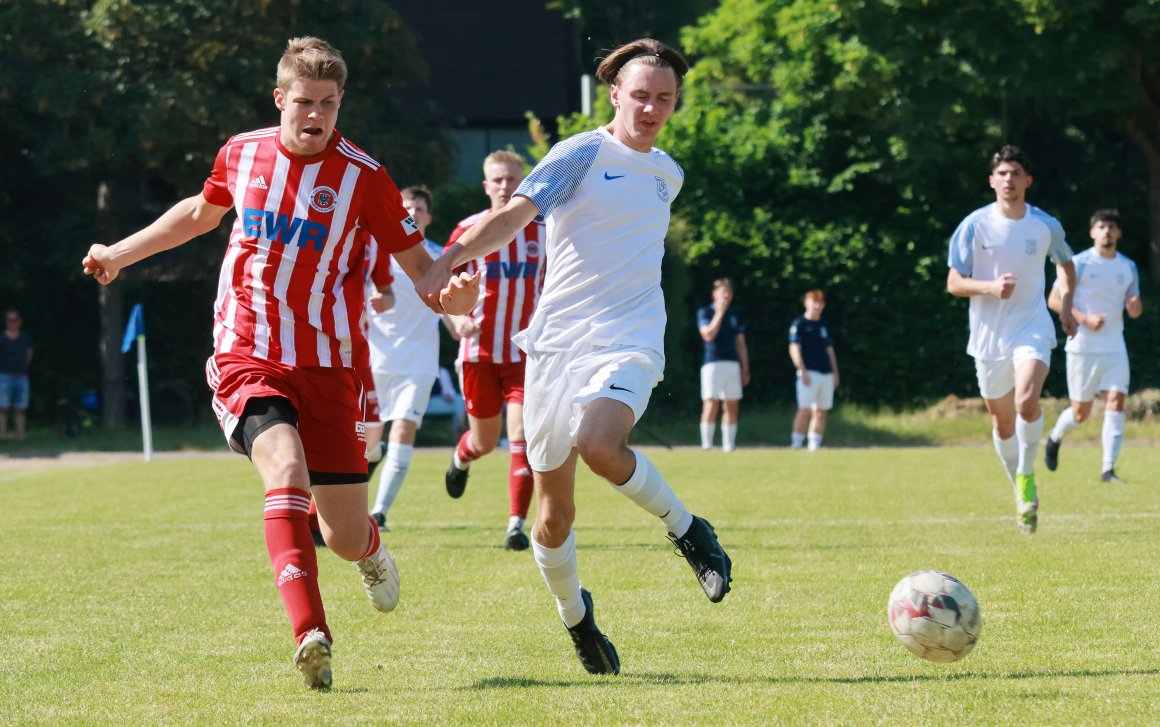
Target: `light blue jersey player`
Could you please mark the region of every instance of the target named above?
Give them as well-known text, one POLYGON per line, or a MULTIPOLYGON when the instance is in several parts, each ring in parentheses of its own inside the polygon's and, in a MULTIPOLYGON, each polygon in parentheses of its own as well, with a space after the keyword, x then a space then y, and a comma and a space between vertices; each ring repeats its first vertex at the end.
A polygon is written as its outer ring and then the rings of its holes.
POLYGON ((1049 256, 1056 267, 1065 311, 1059 315, 1064 332, 1073 335, 1076 325, 1070 311, 1075 269, 1062 227, 1056 219, 1025 201, 1025 195, 1032 182, 1028 156, 1015 146, 1004 146, 993 158, 989 182, 996 195, 996 202, 974 211, 959 224, 950 241, 947 288, 952 295, 970 298, 968 353, 974 358, 979 387, 993 421, 993 442, 1015 491, 1019 530, 1030 535, 1037 529, 1038 499, 1033 465, 1044 426, 1039 401, 1055 342, 1055 330, 1045 303, 1045 259, 1049 256))
MULTIPOLYGON (((548 266, 542 296, 528 327, 514 339, 527 354, 524 414, 527 450, 539 498, 532 538, 534 556, 583 665, 589 673, 619 673, 617 650, 595 625, 591 594, 580 586, 573 529, 575 472, 578 457, 633 502, 661 520, 712 602, 719 602, 729 590, 731 563, 708 522, 690 513, 646 456, 628 447, 628 435, 645 410, 654 385, 663 377, 665 312, 661 280, 661 263, 672 203, 683 185, 683 170, 652 143, 674 110, 687 64, 677 52, 652 39, 640 39, 616 49, 601 64, 596 75, 609 86, 615 116, 610 124, 558 143, 522 182, 511 202, 474 226, 434 263, 441 272, 489 253, 539 216, 546 221, 548 266)), ((419 292, 432 294, 439 276, 432 275, 419 292)))
MULTIPOLYGON (((1125 312, 1134 319, 1142 314, 1138 272, 1135 263, 1116 250, 1122 234, 1118 210, 1100 209, 1092 215, 1090 229, 1093 247, 1075 256, 1076 285, 1071 311, 1079 326, 1077 332, 1067 341, 1067 376, 1070 406, 1061 412, 1045 446, 1045 465, 1052 471, 1058 468, 1060 446, 1064 437, 1090 415, 1094 397, 1100 393, 1106 398, 1101 439, 1103 452, 1101 481, 1123 483, 1114 470, 1124 438, 1124 407, 1130 379, 1129 363, 1123 333, 1125 312)), ((1062 294, 1058 284, 1050 293, 1048 306, 1058 312, 1062 309, 1062 294)))

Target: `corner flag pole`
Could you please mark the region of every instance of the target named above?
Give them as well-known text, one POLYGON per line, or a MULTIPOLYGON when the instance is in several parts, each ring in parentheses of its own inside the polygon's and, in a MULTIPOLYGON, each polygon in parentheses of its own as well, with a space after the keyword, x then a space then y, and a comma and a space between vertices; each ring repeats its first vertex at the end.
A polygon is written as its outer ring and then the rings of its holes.
POLYGON ((149 462, 152 458, 152 438, 147 365, 146 342, 144 328, 143 309, 141 304, 136 304, 132 309, 122 342, 122 353, 127 353, 132 346, 134 339, 137 343, 137 362, 140 414, 143 442, 143 451, 144 461, 149 462))

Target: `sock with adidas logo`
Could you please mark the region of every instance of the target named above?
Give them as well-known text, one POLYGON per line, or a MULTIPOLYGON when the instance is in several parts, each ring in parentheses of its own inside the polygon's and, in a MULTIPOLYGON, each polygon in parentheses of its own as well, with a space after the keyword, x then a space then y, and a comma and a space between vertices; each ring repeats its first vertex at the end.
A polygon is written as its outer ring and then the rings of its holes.
POLYGON ((264 530, 267 549, 275 575, 275 582, 290 620, 296 641, 300 642, 312 629, 319 629, 333 642, 325 618, 324 608, 318 587, 316 554, 308 523, 310 494, 294 487, 268 490, 265 496, 264 530))

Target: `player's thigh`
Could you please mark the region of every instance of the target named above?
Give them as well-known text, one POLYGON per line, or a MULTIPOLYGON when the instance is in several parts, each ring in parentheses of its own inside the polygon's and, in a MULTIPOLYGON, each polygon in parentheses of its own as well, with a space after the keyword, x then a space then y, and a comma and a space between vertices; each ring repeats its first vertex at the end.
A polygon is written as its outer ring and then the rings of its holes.
POLYGON ((320 485, 365 483, 367 478, 367 460, 363 417, 362 384, 353 370, 342 368, 311 368, 295 369, 294 378, 300 392, 298 409, 299 419, 298 427, 312 484, 320 485))
POLYGON ((1130 370, 1128 357, 1125 351, 1118 353, 1104 354, 1102 364, 1099 368, 1098 379, 1098 391, 1125 396, 1129 392, 1130 380, 1130 370))
POLYGON ((986 401, 999 400, 1013 392, 1015 385, 1015 368, 1013 358, 1008 358, 986 360, 982 359, 975 359, 976 375, 980 394, 986 401))
POLYGON ((833 407, 834 388, 834 377, 832 373, 822 374, 811 372, 811 377, 816 380, 815 407, 819 412, 827 411, 833 407))
POLYGON ((468 414, 481 419, 487 419, 501 414, 504 397, 502 385, 496 365, 490 362, 463 362, 460 370, 461 386, 468 414))
POLYGON ((1098 391, 1098 365, 1092 355, 1068 352, 1066 356, 1066 374, 1069 399, 1074 402, 1091 402, 1098 391))
POLYGON ((1012 358, 1015 378, 1016 400, 1038 399, 1049 371, 1050 363, 1050 351, 1033 346, 1020 346, 1015 349, 1012 358))

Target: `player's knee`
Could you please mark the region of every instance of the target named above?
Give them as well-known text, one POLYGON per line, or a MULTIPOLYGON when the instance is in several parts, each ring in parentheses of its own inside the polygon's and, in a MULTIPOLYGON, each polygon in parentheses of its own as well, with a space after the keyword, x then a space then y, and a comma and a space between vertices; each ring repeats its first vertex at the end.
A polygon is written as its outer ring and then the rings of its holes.
POLYGON ((623 443, 613 439, 598 431, 582 433, 577 439, 577 449, 580 457, 596 474, 607 477, 609 469, 614 466, 623 447, 623 443))
POLYGON ((1086 408, 1073 409, 1073 415, 1074 421, 1078 424, 1084 423, 1090 416, 1090 407, 1086 408))
POLYGON ((545 502, 542 497, 537 504, 536 540, 547 547, 557 547, 564 542, 572 528, 575 517, 575 503, 559 501, 545 502))

